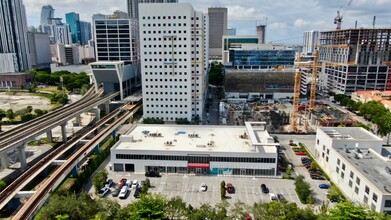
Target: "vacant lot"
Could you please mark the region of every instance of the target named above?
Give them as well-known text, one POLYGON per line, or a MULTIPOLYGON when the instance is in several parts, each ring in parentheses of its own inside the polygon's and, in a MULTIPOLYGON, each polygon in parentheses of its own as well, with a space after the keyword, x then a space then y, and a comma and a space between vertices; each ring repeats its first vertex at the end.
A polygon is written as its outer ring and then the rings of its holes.
POLYGON ((8 93, 10 92, 4 93, 5 92, 1 93, 0 94, 0 109, 7 110, 7 109, 11 109, 14 111, 26 108, 28 106, 32 106, 34 110, 35 109, 49 110, 52 108, 51 105, 50 101, 46 98, 38 96, 33 95, 28 93, 8 93))

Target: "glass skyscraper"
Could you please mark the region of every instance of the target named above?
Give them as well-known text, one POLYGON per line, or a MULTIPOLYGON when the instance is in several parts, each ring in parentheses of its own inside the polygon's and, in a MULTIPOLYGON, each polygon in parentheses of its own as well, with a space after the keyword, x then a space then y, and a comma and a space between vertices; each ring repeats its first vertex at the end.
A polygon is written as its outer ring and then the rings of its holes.
POLYGON ((71 13, 66 13, 66 23, 69 25, 71 34, 72 42, 72 43, 77 44, 81 44, 81 36, 80 21, 79 14, 78 14, 74 12, 69 12, 71 13))

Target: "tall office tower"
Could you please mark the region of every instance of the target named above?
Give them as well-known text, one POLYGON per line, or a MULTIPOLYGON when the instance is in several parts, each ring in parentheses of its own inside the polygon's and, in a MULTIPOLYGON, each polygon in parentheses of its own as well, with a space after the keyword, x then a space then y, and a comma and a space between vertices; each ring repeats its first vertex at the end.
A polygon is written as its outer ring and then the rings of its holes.
POLYGON ((140 16, 140 46, 143 101, 143 109, 144 117, 159 118, 165 121, 174 121, 180 118, 184 118, 190 121, 193 119, 202 118, 205 98, 206 81, 208 64, 208 15, 195 11, 190 3, 178 3, 176 4, 140 4, 139 8, 140 16))
POLYGON ((319 55, 319 62, 321 63, 318 84, 323 91, 333 93, 350 95, 352 92, 360 90, 391 90, 391 45, 389 39, 391 39, 391 28, 362 28, 358 29, 334 30, 332 31, 320 32, 319 55))
POLYGON ((256 33, 259 38, 259 43, 261 44, 265 44, 266 30, 266 25, 257 25, 256 28, 256 33))
POLYGON ((70 45, 72 44, 72 40, 70 32, 70 29, 68 24, 61 23, 61 24, 52 25, 51 27, 53 28, 53 34, 52 38, 54 40, 50 42, 53 44, 57 44, 70 45))
POLYGON ((44 5, 46 6, 42 6, 41 13, 41 20, 40 25, 43 26, 52 24, 52 22, 51 18, 54 18, 54 10, 52 6, 50 5, 44 5))
POLYGON ((217 8, 209 8, 208 7, 207 12, 209 19, 209 36, 208 34, 209 40, 209 59, 217 60, 221 60, 222 58, 222 36, 227 34, 227 8, 215 7, 217 8))
POLYGON ((139 3, 176 3, 179 1, 177 0, 127 0, 128 10, 128 15, 132 18, 138 19, 139 17, 139 3))
POLYGON ((81 35, 80 44, 83 45, 87 45, 88 43, 88 41, 92 39, 91 24, 90 22, 80 21, 80 31, 81 35))
POLYGON ((313 31, 308 31, 304 32, 303 43, 303 53, 308 54, 313 54, 315 51, 317 44, 318 46, 319 40, 319 32, 317 31, 311 30, 313 31))
POLYGON ((81 44, 81 36, 80 21, 79 14, 78 14, 74 12, 69 12, 71 13, 66 13, 66 23, 69 25, 72 39, 72 43, 77 44, 81 44))
POLYGON ((27 32, 27 23, 25 9, 24 5, 22 0, 16 0, 12 1, 4 0, 0 0, 0 72, 16 72, 26 70, 31 68, 30 63, 30 58, 28 49, 27 32))

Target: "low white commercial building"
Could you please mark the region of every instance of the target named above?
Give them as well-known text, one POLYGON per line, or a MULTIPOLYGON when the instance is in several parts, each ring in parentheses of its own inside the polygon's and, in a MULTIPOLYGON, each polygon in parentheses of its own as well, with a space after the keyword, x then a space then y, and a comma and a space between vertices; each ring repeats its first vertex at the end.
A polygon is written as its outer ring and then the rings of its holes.
POLYGON ((111 163, 114 171, 120 171, 140 173, 153 170, 163 173, 186 173, 220 175, 240 175, 263 176, 273 176, 277 175, 277 169, 278 143, 274 143, 274 139, 265 131, 265 122, 246 122, 245 127, 219 126, 170 125, 136 125, 126 134, 121 136, 119 141, 111 148, 111 163))
POLYGON ((363 128, 341 127, 318 127, 316 137, 315 154, 315 158, 319 164, 330 177, 332 181, 336 184, 351 201, 365 205, 379 212, 384 212, 391 213, 391 149, 382 147, 383 140, 363 128))

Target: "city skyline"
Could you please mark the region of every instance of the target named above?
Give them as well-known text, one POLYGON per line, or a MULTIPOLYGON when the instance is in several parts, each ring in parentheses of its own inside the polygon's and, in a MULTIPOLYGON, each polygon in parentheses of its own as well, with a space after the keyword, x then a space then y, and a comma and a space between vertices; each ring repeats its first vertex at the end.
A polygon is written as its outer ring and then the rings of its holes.
MULTIPOLYGON (((357 19, 358 27, 372 28, 373 16, 376 16, 376 27, 390 27, 389 21, 391 17, 387 11, 388 6, 387 1, 381 0, 368 1, 370 0, 353 1, 349 7, 347 7, 349 0, 340 1, 334 0, 330 1, 312 0, 309 1, 301 0, 290 1, 286 0, 275 1, 267 0, 249 0, 245 1, 233 0, 232 1, 224 0, 202 1, 204 0, 179 0, 179 2, 188 2, 192 4, 195 10, 202 11, 209 7, 228 7, 228 27, 236 27, 238 35, 255 35, 255 26, 258 24, 265 24, 267 19, 266 41, 276 43, 287 43, 303 44, 303 32, 311 30, 327 31, 335 29, 334 18, 342 5, 341 12, 344 16, 342 25, 342 29, 353 28, 357 19)), ((23 1, 27 9, 28 25, 38 26, 40 19, 40 13, 43 5, 51 4, 55 10, 56 16, 64 18, 66 13, 73 11, 80 14, 80 19, 91 22, 92 14, 100 13, 105 14, 111 14, 116 10, 127 12, 127 0, 110 0, 97 4, 93 4, 92 0, 82 1, 64 1, 60 2, 52 0, 40 1, 36 0, 23 1)))

